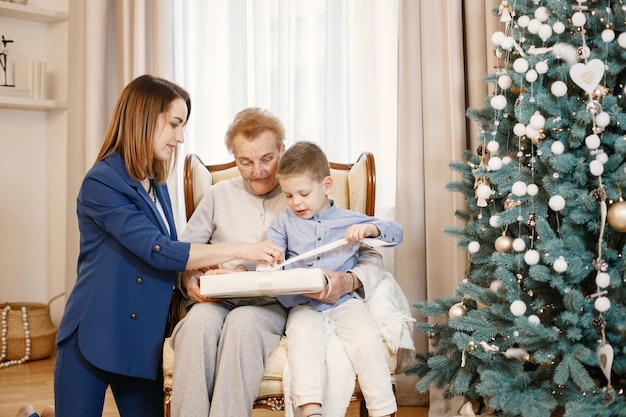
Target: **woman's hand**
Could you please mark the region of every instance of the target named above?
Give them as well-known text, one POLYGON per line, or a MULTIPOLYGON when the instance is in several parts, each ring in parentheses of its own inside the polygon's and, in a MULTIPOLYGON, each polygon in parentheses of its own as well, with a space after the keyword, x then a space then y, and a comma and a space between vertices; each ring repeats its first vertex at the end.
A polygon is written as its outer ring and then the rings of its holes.
POLYGON ((240 252, 239 259, 255 260, 268 265, 281 261, 284 257, 284 249, 274 243, 270 239, 255 243, 245 243, 237 244, 240 252))

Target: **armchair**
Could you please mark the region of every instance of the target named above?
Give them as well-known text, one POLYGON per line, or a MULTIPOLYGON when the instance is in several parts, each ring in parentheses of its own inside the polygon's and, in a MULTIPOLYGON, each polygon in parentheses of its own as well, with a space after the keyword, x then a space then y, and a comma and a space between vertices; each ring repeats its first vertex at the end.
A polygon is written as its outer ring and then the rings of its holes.
MULTIPOLYGON (((334 185, 331 197, 337 205, 370 215, 374 215, 375 192, 376 182, 374 156, 369 152, 363 152, 355 163, 330 163, 334 185)), ((187 219, 189 219, 210 186, 220 181, 238 176, 239 172, 234 161, 230 163, 206 166, 197 155, 191 154, 186 157, 184 167, 184 199, 187 219)), ((282 380, 282 373, 287 354, 284 344, 282 340, 268 360, 265 370, 264 378, 261 384, 254 408, 264 408, 281 412, 285 407, 282 380)), ((164 347, 163 365, 165 400, 165 416, 170 417, 170 401, 172 393, 172 381, 174 353, 166 340, 164 347)), ((171 333, 176 324, 184 315, 185 311, 181 307, 181 295, 176 289, 173 296, 167 335, 171 333)), ((364 400, 357 383, 351 401, 360 401, 360 416, 364 417, 368 415, 364 400)), ((394 382, 393 374, 396 372, 397 362, 395 355, 387 349, 387 362, 394 382)))

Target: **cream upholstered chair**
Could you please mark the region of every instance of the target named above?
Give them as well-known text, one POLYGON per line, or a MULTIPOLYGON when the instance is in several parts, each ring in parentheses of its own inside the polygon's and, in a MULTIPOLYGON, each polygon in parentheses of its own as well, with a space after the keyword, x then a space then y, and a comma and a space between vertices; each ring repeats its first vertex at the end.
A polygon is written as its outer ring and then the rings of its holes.
MULTIPOLYGON (((370 215, 374 214, 376 180, 374 156, 371 152, 363 152, 355 163, 340 163, 330 162, 332 179, 334 183, 331 198, 339 206, 370 215)), ((206 166, 197 155, 191 154, 186 157, 184 167, 184 196, 187 220, 191 216, 210 186, 220 181, 238 176, 239 172, 234 161, 226 164, 206 166)), ((268 360, 266 366, 264 376, 253 408, 265 408, 277 411, 284 410, 282 378, 283 366, 287 356, 284 344, 282 340, 268 360)), ((165 416, 169 417, 172 388, 173 357, 174 353, 167 342, 164 345, 163 365, 165 400, 165 416)), ((168 333, 169 335, 177 322, 185 315, 180 306, 181 294, 174 290, 168 333)), ((360 417, 368 416, 363 397, 357 384, 350 401, 360 401, 360 417)), ((394 382, 393 375, 396 371, 396 357, 387 349, 387 362, 394 382)))

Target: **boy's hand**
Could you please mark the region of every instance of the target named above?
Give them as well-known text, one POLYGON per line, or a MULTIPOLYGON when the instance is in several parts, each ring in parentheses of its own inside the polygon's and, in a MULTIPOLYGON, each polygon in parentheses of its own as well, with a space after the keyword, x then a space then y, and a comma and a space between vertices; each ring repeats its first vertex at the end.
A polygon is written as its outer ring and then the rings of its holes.
POLYGON ((345 239, 349 241, 357 241, 369 237, 376 237, 380 236, 380 231, 374 224, 368 223, 366 224, 358 224, 349 226, 346 232, 345 239))

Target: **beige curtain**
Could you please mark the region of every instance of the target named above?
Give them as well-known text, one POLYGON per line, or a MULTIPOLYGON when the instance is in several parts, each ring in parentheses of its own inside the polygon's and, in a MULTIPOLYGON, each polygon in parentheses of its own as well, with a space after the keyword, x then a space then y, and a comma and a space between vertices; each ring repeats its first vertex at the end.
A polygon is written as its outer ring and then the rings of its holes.
MULTIPOLYGON (((173 80, 174 64, 172 18, 173 0, 70 0, 69 63, 68 122, 69 126, 68 151, 66 263, 66 295, 74 285, 79 239, 75 209, 75 201, 83 176, 93 163, 98 152, 115 102, 123 87, 136 76, 148 73, 173 80)), ((175 196, 175 187, 169 191, 175 196)))
MULTIPOLYGON (((466 107, 482 107, 487 91, 482 78, 489 68, 489 39, 493 29, 486 26, 495 20, 491 15, 492 6, 500 3, 493 0, 400 0, 399 96, 396 220, 404 226, 405 240, 396 250, 396 276, 411 302, 452 296, 465 271, 467 254, 457 248, 455 240, 444 234, 444 227, 457 225, 458 221, 454 216, 455 209, 462 208, 462 197, 447 190, 446 185, 455 178, 448 165, 451 160, 461 160, 463 151, 469 147, 475 150, 473 126, 465 120, 466 107)), ((399 391, 399 401, 404 404, 423 404, 429 402, 429 397, 415 392, 416 377, 404 376, 399 391)), ((430 416, 456 415, 461 401, 445 402, 437 390, 430 393, 430 416)), ((426 336, 415 334, 417 351, 426 352, 429 348, 426 336)), ((415 313, 416 320, 425 319, 415 313)))

